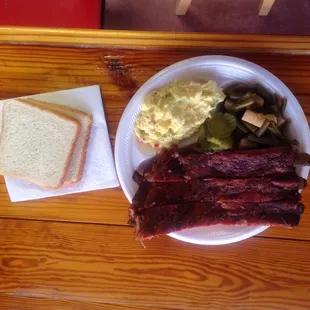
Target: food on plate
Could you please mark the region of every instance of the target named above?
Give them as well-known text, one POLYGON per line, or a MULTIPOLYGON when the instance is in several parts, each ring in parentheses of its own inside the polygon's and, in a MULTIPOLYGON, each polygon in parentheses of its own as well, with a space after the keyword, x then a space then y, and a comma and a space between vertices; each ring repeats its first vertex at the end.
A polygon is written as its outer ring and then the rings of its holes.
POLYGON ((241 119, 241 120, 245 122, 253 125, 259 128, 261 128, 264 124, 266 121, 266 119, 263 114, 255 112, 252 111, 247 109, 243 115, 241 119))
POLYGON ((283 114, 286 106, 286 99, 269 92, 260 85, 250 86, 238 83, 231 85, 224 90, 226 97, 222 103, 218 104, 215 111, 199 129, 199 134, 198 143, 196 150, 202 153, 206 152, 223 150, 234 147, 243 148, 260 148, 268 146, 275 146, 286 145, 292 143, 287 138, 286 132, 288 121, 283 114), (218 143, 214 146, 209 140, 215 138, 219 142, 223 141, 225 143, 218 143), (226 119, 226 123, 222 123, 225 121, 224 116, 226 119), (228 139, 230 143, 227 144, 228 139))
POLYGON ((199 140, 200 146, 211 151, 219 151, 223 150, 230 149, 233 147, 233 141, 231 137, 222 138, 220 139, 211 136, 207 136, 205 137, 204 138, 204 142, 200 137, 199 140))
POLYGON ((227 177, 238 177, 271 176, 283 176, 294 172, 294 167, 293 165, 296 154, 290 146, 283 146, 264 149, 238 150, 231 150, 210 154, 192 154, 179 156, 178 160, 182 167, 185 173, 185 177, 190 178, 199 178, 211 176, 213 175, 227 177))
POLYGON ((185 182, 173 182, 157 183, 145 182, 143 186, 140 186, 132 202, 134 209, 138 210, 146 208, 170 204, 176 204, 186 202, 210 202, 215 201, 223 202, 227 201, 238 202, 262 202, 279 201, 289 197, 297 201, 301 198, 298 190, 305 186, 304 180, 296 175, 292 175, 289 179, 282 179, 270 177, 262 178, 229 179, 217 178, 196 179, 185 182))
POLYGON ((289 228, 296 226, 299 222, 301 213, 302 214, 305 207, 299 202, 280 201, 282 202, 252 203, 235 203, 225 202, 227 203, 209 202, 203 203, 197 202, 167 205, 152 208, 144 209, 135 215, 132 220, 136 228, 136 237, 140 239, 150 239, 153 237, 194 227, 215 225, 219 224, 226 225, 244 225, 248 226, 259 225, 282 226, 289 228))
POLYGON ((129 210, 129 223, 135 227, 137 238, 148 239, 158 235, 179 231, 188 228, 221 224, 228 225, 266 225, 292 227, 298 225, 304 209, 301 199, 300 190, 306 186, 306 181, 296 175, 295 165, 310 165, 310 154, 298 154, 294 146, 296 141, 287 139, 288 120, 285 115, 286 99, 270 92, 261 85, 233 84, 224 89, 225 96, 215 82, 210 82, 214 87, 213 93, 209 92, 207 109, 196 118, 190 111, 199 111, 201 104, 207 103, 200 100, 196 110, 192 104, 193 98, 198 98, 198 84, 193 82, 175 82, 159 90, 153 92, 146 98, 136 122, 136 134, 144 142, 162 149, 141 175, 137 170, 132 177, 139 186, 129 210), (191 145, 181 148, 177 146, 184 139, 193 135, 197 137, 191 145))
POLYGON ((286 129, 288 122, 284 115, 286 104, 286 99, 271 93, 260 85, 249 86, 245 84, 233 84, 227 87, 224 94, 214 81, 202 83, 190 81, 176 81, 166 86, 152 92, 143 100, 141 111, 136 120, 135 131, 138 138, 143 142, 157 148, 169 147, 173 144, 177 144, 186 138, 193 137, 198 132, 195 149, 201 153, 205 152, 225 150, 235 147, 244 148, 260 148, 268 146, 277 146, 290 144, 286 134, 286 129))
POLYGON ((184 179, 194 179, 210 177, 241 178, 261 177, 272 176, 284 177, 295 173, 294 163, 297 159, 297 154, 291 146, 283 146, 281 147, 274 147, 262 149, 236 149, 213 153, 209 153, 183 152, 175 148, 164 150, 156 157, 149 171, 146 171, 145 178, 150 182, 181 181, 184 179))
POLYGON ((156 157, 151 166, 141 175, 135 171, 134 180, 140 185, 134 197, 129 212, 129 223, 135 227, 137 237, 141 239, 147 239, 157 235, 165 234, 188 228, 220 224, 229 225, 266 225, 292 227, 298 225, 304 206, 299 201, 301 197, 299 191, 305 186, 306 181, 297 176, 294 165, 299 164, 309 165, 309 155, 298 154, 292 146, 283 146, 250 150, 238 149, 206 154, 200 154, 194 151, 190 147, 181 150, 176 147, 162 150, 156 157))
POLYGON ((216 113, 208 120, 206 122, 207 127, 209 131, 214 138, 216 138, 220 139, 229 137, 236 127, 236 121, 235 117, 230 114, 226 113, 225 114, 217 113, 216 113))
POLYGON ((235 141, 235 145, 243 148, 264 147, 268 145, 272 146, 277 145, 285 145, 290 143, 287 138, 287 127, 288 121, 284 115, 286 104, 286 98, 282 98, 278 95, 271 92, 259 84, 251 86, 244 84, 237 83, 231 85, 225 89, 227 95, 222 108, 225 110, 229 110, 236 118, 237 122, 237 128, 233 135, 235 141), (247 146, 245 139, 250 141, 247 146), (241 104, 245 102, 248 103, 247 105, 241 104))
POLYGON ((220 102, 224 100, 225 96, 218 85, 213 81, 202 82, 186 81, 175 81, 170 84, 154 91, 147 95, 142 104, 141 111, 136 120, 135 125, 135 132, 138 138, 144 143, 149 144, 153 147, 160 148, 167 147, 193 135, 210 115, 212 109, 220 102))
POLYGON ((233 140, 231 136, 232 132, 236 129, 236 120, 234 116, 230 114, 226 113, 214 113, 199 129, 198 143, 199 147, 195 146, 197 150, 202 152, 207 151, 218 151, 233 148, 233 140))
POLYGON ((4 103, 3 110, 2 129, 0 141, 0 173, 7 176, 24 179, 42 187, 54 189, 60 188, 65 184, 70 184, 78 182, 81 177, 84 166, 85 156, 92 120, 90 116, 81 111, 54 104, 43 102, 27 98, 29 99, 17 99, 9 100, 4 103))
POLYGON ((57 111, 69 117, 73 117, 79 121, 81 127, 79 131, 77 140, 75 144, 70 165, 67 172, 64 182, 64 184, 73 184, 78 182, 81 180, 83 172, 86 153, 92 122, 92 117, 86 113, 69 107, 57 104, 49 103, 36 100, 28 98, 30 99, 24 99, 24 100, 46 109, 57 111))

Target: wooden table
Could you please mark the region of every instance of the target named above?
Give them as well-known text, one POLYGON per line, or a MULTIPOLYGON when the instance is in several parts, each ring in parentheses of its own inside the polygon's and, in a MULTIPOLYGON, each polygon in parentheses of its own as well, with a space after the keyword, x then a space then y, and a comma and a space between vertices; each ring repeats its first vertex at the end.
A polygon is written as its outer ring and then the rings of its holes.
MULTIPOLYGON (((256 309, 310 309, 310 187, 302 192, 306 209, 299 227, 292 230, 281 228, 269 229, 260 235, 239 243, 222 246, 201 246, 183 243, 168 237, 156 238, 146 243, 147 250, 134 240, 133 229, 126 224, 128 203, 120 188, 12 204, 9 200, 5 185, 1 177, 0 195, 0 309, 26 310, 31 309, 78 309, 82 310, 115 309, 256 309)), ((293 91, 310 120, 310 37, 155 33, 134 32, 53 30, 15 28, 0 28, 0 99, 97 84, 100 85, 112 143, 115 137, 116 129, 122 113, 129 100, 139 87, 156 72, 171 64, 189 57, 208 54, 231 55, 253 61, 275 74, 293 91)))

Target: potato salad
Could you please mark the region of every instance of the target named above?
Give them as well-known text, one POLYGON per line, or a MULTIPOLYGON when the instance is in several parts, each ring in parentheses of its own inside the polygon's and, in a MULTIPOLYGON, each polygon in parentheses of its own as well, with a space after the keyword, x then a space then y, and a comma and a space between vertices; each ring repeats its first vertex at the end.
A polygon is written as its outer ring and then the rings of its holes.
POLYGON ((141 111, 136 120, 135 125, 135 131, 138 138, 143 142, 149 144, 153 147, 158 148, 167 147, 193 135, 199 128, 204 121, 210 116, 210 112, 218 103, 223 101, 225 96, 219 86, 213 81, 200 82, 188 81, 175 81, 168 85, 153 91, 147 95, 142 104, 141 111))

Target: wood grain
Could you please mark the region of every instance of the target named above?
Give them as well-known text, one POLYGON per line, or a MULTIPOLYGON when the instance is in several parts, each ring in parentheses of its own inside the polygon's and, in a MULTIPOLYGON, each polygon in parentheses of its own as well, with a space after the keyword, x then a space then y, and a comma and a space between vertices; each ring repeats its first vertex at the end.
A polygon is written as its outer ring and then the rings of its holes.
POLYGON ((88 47, 131 47, 145 49, 145 48, 176 49, 186 49, 201 48, 214 50, 219 49, 256 51, 289 53, 287 52, 309 53, 310 49, 310 38, 307 36, 261 35, 192 33, 182 33, 134 31, 104 30, 63 29, 49 28, 15 27, 0 27, 0 43, 31 44, 54 45, 88 47))
POLYGON ((85 302, 97 302, 122 305, 130 308, 181 309, 277 309, 281 310, 308 309, 310 298, 309 242, 258 238, 253 238, 240 243, 220 247, 214 246, 207 247, 181 243, 169 237, 157 238, 146 243, 147 249, 143 248, 140 243, 133 240, 132 228, 111 226, 22 220, 0 219, 0 294, 14 296, 48 298, 63 300, 67 299, 85 302))
MULTIPOLYGON (((0 217, 7 218, 21 218, 51 220, 74 222, 99 223, 104 224, 120 225, 127 226, 128 216, 128 210, 129 204, 124 195, 121 189, 115 189, 70 195, 65 197, 55 197, 44 200, 16 203, 12 204, 9 200, 4 183, 0 185, 0 217), (84 211, 87 205, 87 212, 84 211)), ((300 225, 298 227, 291 229, 273 227, 262 233, 260 236, 278 238, 285 238, 305 240, 310 240, 310 187, 302 192, 305 211, 302 217, 300 225)))
POLYGON ((125 306, 114 304, 109 304, 93 302, 87 302, 72 300, 62 300, 46 298, 24 297, 8 295, 0 295, 0 310, 59 310, 162 310, 158 308, 156 309, 147 307, 139 306, 125 306))
MULTIPOLYGON (((78 48, 35 46, 0 45, 0 99, 97 84, 100 85, 111 139, 113 144, 118 123, 126 105, 138 88, 148 79, 157 72, 175 62, 191 57, 214 53, 208 50, 142 50, 98 48, 78 48)), ((126 225, 128 213, 128 202, 120 189, 106 190, 13 204, 9 200, 3 179, 0 179, 0 217, 36 219, 126 225)), ((296 95, 304 110, 309 122, 310 118, 310 55, 293 55, 265 53, 232 52, 228 50, 219 50, 215 53, 240 57, 254 62, 264 67, 279 77, 296 95)), ((263 236, 301 239, 310 240, 310 187, 303 193, 306 210, 299 227, 293 230, 270 228, 263 236)))
MULTIPOLYGON (((299 227, 293 230, 272 228, 255 238, 222 247, 206 247, 186 244, 165 236, 146 242, 147 250, 133 238, 133 228, 126 226, 128 203, 120 188, 12 204, 9 200, 3 179, 0 179, 0 309, 10 310, 45 309, 83 310, 164 309, 222 309, 227 310, 264 309, 309 309, 310 299, 310 261, 308 251, 310 236, 310 187, 302 193, 306 209, 299 227)), ((236 35, 133 32, 0 27, 0 42, 16 43, 20 45, 0 44, 0 99, 98 84, 101 88, 111 141, 113 145, 118 123, 126 105, 138 88, 155 73, 175 62, 191 57, 212 54, 237 56, 257 63, 278 76, 296 95, 310 122, 310 39, 305 37, 236 35), (36 42, 46 46, 34 46, 36 42)))

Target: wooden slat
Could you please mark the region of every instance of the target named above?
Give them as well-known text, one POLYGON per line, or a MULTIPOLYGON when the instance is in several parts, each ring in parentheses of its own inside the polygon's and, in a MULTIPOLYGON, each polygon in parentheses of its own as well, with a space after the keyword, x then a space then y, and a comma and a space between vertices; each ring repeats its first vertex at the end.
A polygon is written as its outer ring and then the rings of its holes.
POLYGON ((185 15, 192 1, 193 0, 177 0, 176 3, 176 15, 185 15))
POLYGON ((159 48, 166 49, 172 48, 177 49, 187 49, 198 48, 219 49, 240 50, 244 49, 256 51, 303 52, 309 52, 310 48, 310 38, 306 36, 281 36, 259 35, 219 34, 197 33, 182 33, 160 32, 105 30, 62 29, 48 28, 14 27, 0 27, 0 42, 5 43, 57 45, 70 46, 80 46, 85 47, 89 46, 112 47, 159 48))
MULTIPOLYGON (((0 45, 0 99, 96 84, 100 85, 112 143, 114 140, 118 123, 126 105, 132 96, 141 85, 154 74, 175 62, 191 57, 213 53, 208 50, 177 51, 173 50, 142 50, 90 48, 85 49, 57 47, 0 45)), ((106 190, 13 204, 10 203, 5 186, 0 178, 0 217, 85 222, 126 225, 128 213, 128 203, 120 189, 106 190)), ((235 56, 252 61, 264 67, 276 75, 296 94, 310 121, 310 55, 294 55, 254 53, 240 52, 236 53, 226 50, 219 50, 215 53, 235 56)), ((303 239, 310 240, 310 197, 309 188, 304 193, 306 209, 300 227, 293 230, 279 229, 269 229, 263 236, 303 239)))
POLYGON ((0 183, 0 217, 13 218, 22 218, 77 222, 100 223, 123 225, 127 225, 129 204, 120 188, 95 191, 60 197, 55 197, 41 200, 25 202, 11 203, 6 190, 5 183, 0 183))
MULTIPOLYGON (((24 297, 7 295, 0 295, 0 310, 156 310, 153 308, 146 307, 140 306, 126 306, 114 304, 109 304, 90 302, 77 301, 67 300, 61 300, 45 298, 24 297)), ((157 310, 161 310, 157 308, 157 310)))
POLYGON ((275 1, 276 0, 261 0, 259 8, 259 14, 257 15, 262 16, 267 16, 269 13, 275 1))
POLYGON ((125 227, 67 223, 1 219, 0 250, 0 294, 83 301, 123 305, 130 307, 136 306, 169 309, 279 309, 283 310, 300 309, 308 309, 310 301, 309 289, 310 285, 310 271, 309 242, 258 238, 253 238, 240 243, 223 246, 200 246, 183 243, 168 237, 156 238, 146 243, 147 249, 143 248, 141 244, 133 239, 132 229, 125 227))

